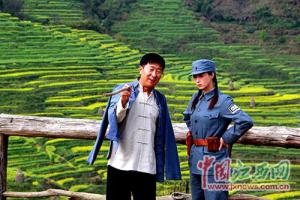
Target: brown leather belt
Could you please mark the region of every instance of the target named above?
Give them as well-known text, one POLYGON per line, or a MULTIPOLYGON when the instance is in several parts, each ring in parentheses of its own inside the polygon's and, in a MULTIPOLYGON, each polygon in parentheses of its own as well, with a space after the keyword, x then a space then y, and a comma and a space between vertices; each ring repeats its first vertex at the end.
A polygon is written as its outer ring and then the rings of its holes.
MULTIPOLYGON (((215 152, 219 150, 218 149, 220 145, 220 139, 217 137, 209 137, 206 139, 193 139, 193 144, 196 146, 207 146, 209 151, 215 152)), ((225 144, 224 143, 223 148, 228 148, 228 146, 229 145, 225 144)))
POLYGON ((208 144, 207 139, 193 139, 193 144, 197 146, 208 146, 208 144))

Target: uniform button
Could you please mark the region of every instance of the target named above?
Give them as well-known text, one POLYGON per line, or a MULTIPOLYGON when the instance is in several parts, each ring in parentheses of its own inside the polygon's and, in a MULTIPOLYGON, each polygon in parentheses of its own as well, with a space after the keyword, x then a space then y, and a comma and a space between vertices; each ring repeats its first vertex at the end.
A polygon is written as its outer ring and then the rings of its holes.
POLYGON ((197 120, 193 121, 196 123, 197 123, 197 120))

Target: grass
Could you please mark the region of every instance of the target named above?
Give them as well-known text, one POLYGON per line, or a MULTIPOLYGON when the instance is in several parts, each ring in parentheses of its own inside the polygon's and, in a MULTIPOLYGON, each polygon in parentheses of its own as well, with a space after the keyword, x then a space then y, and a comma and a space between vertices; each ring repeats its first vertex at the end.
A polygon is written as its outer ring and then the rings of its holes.
POLYGON ((294 199, 300 197, 300 191, 293 191, 291 192, 276 193, 262 196, 262 198, 264 198, 274 200, 292 199, 294 199))

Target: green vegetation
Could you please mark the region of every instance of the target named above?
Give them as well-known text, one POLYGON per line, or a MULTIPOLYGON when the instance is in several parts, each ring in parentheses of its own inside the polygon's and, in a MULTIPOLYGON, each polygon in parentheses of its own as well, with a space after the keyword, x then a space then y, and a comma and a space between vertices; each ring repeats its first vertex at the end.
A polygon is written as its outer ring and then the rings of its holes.
POLYGON ((257 43, 271 45, 275 48, 279 46, 279 51, 284 49, 284 52, 288 48, 288 51, 299 51, 299 47, 293 46, 287 47, 291 44, 294 44, 295 33, 299 33, 300 29, 299 12, 299 2, 295 1, 285 2, 268 0, 254 1, 246 3, 242 1, 236 1, 232 0, 219 2, 215 0, 185 0, 187 5, 200 16, 207 18, 207 24, 212 26, 222 32, 222 36, 225 41, 228 42, 251 43, 255 42, 257 43), (259 37, 255 37, 257 32, 259 37))
POLYGON ((294 199, 300 197, 300 192, 298 191, 295 191, 291 192, 286 192, 278 194, 278 193, 271 194, 263 196, 261 197, 263 198, 275 200, 288 199, 294 199))
MULTIPOLYGON (((172 59, 178 59, 178 64, 172 66, 172 73, 176 75, 175 79, 188 80, 188 75, 187 70, 189 68, 191 61, 200 58, 206 58, 215 60, 217 62, 219 75, 223 76, 223 72, 228 74, 224 75, 234 80, 239 80, 243 78, 250 78, 252 81, 254 77, 258 79, 265 78, 273 78, 278 81, 287 79, 292 80, 294 76, 292 74, 285 71, 287 60, 276 58, 276 52, 271 50, 262 48, 257 44, 249 44, 245 45, 236 43, 224 43, 222 33, 206 26, 203 22, 196 17, 194 12, 188 9, 183 2, 176 0, 170 0, 165 2, 138 0, 130 14, 125 21, 116 21, 111 28, 115 38, 123 42, 130 43, 132 48, 137 48, 143 51, 154 51, 166 53, 167 57, 172 53, 172 59), (190 62, 184 63, 181 60, 189 60, 190 62), (283 69, 277 66, 285 66, 283 69), (164 18, 163 22, 159 21, 164 18)), ((261 40, 268 40, 268 34, 262 31, 261 40)))
POLYGON ((24 0, 24 5, 21 11, 22 14, 26 16, 25 18, 32 21, 39 22, 45 24, 62 24, 74 27, 79 27, 86 22, 84 22, 84 16, 83 5, 82 1, 76 0, 67 1, 53 0, 50 1, 46 0, 24 0))
POLYGON ((25 17, 20 13, 22 12, 20 12, 23 7, 23 0, 0 0, 0 11, 11 13, 12 15, 20 17, 25 17))
POLYGON ((87 17, 87 21, 88 21, 85 26, 85 28, 92 29, 100 32, 105 33, 109 32, 112 25, 115 21, 122 20, 126 19, 126 17, 130 11, 131 7, 129 6, 136 0, 125 0, 121 1, 115 0, 85 0, 83 1, 84 5, 84 9, 87 17))
MULTIPOLYGON (((229 42, 224 36, 226 31, 209 27, 209 22, 201 20, 196 12, 205 12, 208 17, 216 11, 210 5, 211 1, 200 1, 198 10, 192 10, 180 0, 157 1, 153 0, 120 1, 106 0, 67 1, 25 0, 21 9, 30 21, 22 20, 0 11, 0 97, 1 101, 0 112, 25 115, 101 119, 108 99, 101 94, 110 91, 116 84, 132 81, 138 74, 137 65, 143 52, 155 51, 161 53, 166 59, 167 67, 163 78, 157 88, 166 94, 170 112, 173 122, 182 122, 182 114, 193 93, 197 91, 191 80, 190 72, 192 60, 200 58, 213 59, 217 64, 219 86, 223 92, 232 96, 235 102, 253 118, 256 126, 284 126, 299 127, 299 98, 299 71, 300 59, 297 53, 285 54, 275 48, 264 48, 260 43, 247 44, 238 42, 253 33, 263 43, 274 43, 273 34, 268 31, 254 27, 249 25, 249 33, 239 35, 239 40, 229 42), (87 27, 99 31, 110 32, 114 37, 88 30, 80 30, 73 27, 87 27), (233 86, 229 86, 229 82, 233 82, 233 86)), ((57 139, 10 137, 9 144, 8 178, 9 182, 8 189, 14 191, 40 191, 49 188, 56 188, 105 194, 106 170, 106 155, 109 143, 105 142, 95 164, 91 167, 85 163, 94 142, 65 139, 57 139), (25 178, 23 182, 17 184, 15 177, 18 170, 23 171, 25 178)), ((254 192, 248 193, 269 198, 290 199, 297 198, 300 184, 299 150, 282 148, 235 145, 233 152, 233 167, 237 167, 236 160, 241 159, 245 164, 253 166, 264 161, 274 164, 285 158, 291 161, 291 175, 288 181, 291 185, 292 191, 287 193, 280 193, 272 191, 254 192)), ((158 195, 166 195, 175 190, 184 192, 188 190, 189 174, 185 146, 178 144, 183 180, 179 182, 169 181, 158 185, 158 195)), ((273 8, 261 8, 255 14, 263 22, 273 19, 273 8)), ((224 23, 228 26, 237 19, 228 17, 223 19, 219 18, 213 23, 224 23)), ((299 32, 297 36, 283 35, 282 43, 290 42, 291 37, 299 45, 299 32)), ((0 1, 2 10, 6 1, 0 1)), ((232 191, 233 194, 245 191, 232 191)))

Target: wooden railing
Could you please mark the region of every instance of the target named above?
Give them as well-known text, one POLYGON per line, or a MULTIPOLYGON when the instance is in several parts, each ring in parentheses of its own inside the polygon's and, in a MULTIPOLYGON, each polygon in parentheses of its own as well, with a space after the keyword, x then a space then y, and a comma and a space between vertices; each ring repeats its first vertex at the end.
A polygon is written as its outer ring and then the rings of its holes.
MULTIPOLYGON (((79 199, 85 199, 96 200, 106 199, 103 195, 75 192, 60 190, 50 189, 46 191, 32 193, 28 192, 6 192, 7 180, 7 160, 8 138, 10 136, 38 137, 57 138, 87 139, 92 140, 96 139, 100 125, 100 121, 83 119, 57 118, 24 116, 0 114, 0 196, 0 200, 4 200, 8 197, 30 197, 53 196, 60 196, 58 195, 73 197, 79 199)), ((238 142, 244 144, 248 144, 259 145, 300 148, 300 128, 293 128, 274 126, 269 127, 254 127, 247 132, 238 142)), ((185 139, 185 133, 188 131, 184 123, 174 123, 173 126, 175 132, 175 136, 178 143, 184 143, 185 139)))

